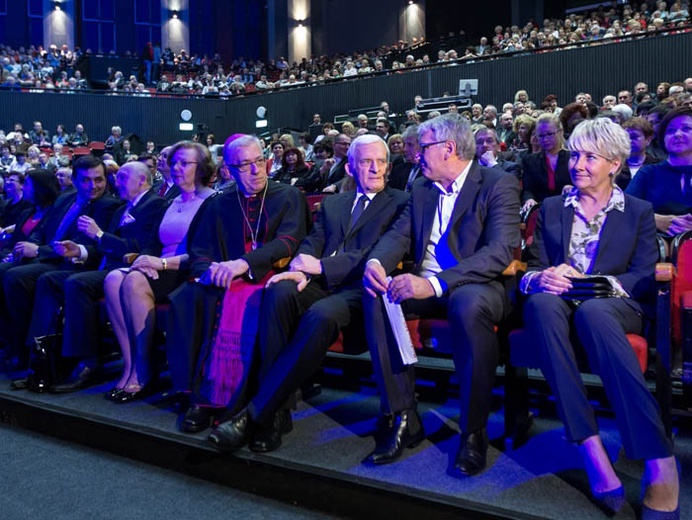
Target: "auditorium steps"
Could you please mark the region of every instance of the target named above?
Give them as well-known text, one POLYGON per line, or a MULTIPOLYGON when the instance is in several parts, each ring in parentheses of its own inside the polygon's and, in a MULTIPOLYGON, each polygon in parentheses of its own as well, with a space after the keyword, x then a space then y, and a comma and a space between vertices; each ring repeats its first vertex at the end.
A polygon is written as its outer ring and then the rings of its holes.
MULTIPOLYGON (((56 395, 9 390, 9 376, 0 374, 0 438, 3 428, 20 428, 35 431, 260 495, 343 517, 366 518, 604 518, 603 514, 587 497, 588 486, 576 448, 563 441, 563 429, 550 413, 536 421, 527 444, 511 452, 504 451, 501 437, 503 425, 502 407, 496 406, 489 423, 491 442, 488 470, 472 479, 457 478, 449 472, 458 444, 458 405, 454 397, 422 402, 420 408, 427 435, 426 441, 415 449, 407 450, 399 463, 376 467, 361 463, 373 446, 372 434, 379 405, 375 389, 364 377, 359 388, 319 387, 293 411, 294 431, 285 437, 283 447, 269 454, 256 454, 244 448, 232 456, 220 454, 205 441, 208 432, 192 435, 178 433, 178 399, 161 384, 161 391, 147 399, 123 405, 110 404, 101 396, 113 384, 109 382, 72 394, 56 395)), ((639 481, 643 465, 626 459, 620 449, 619 437, 610 417, 599 417, 605 445, 627 490, 628 505, 616 518, 636 518, 639 510, 639 481)), ((686 427, 676 440, 676 450, 683 467, 683 509, 692 512, 692 440, 686 427)), ((341 370, 328 361, 326 372, 341 370)))

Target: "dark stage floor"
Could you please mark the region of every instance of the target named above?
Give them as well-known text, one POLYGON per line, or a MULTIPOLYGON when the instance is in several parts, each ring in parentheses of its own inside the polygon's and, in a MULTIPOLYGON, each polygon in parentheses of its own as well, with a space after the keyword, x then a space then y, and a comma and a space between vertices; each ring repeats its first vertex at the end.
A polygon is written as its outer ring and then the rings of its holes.
MULTIPOLYGON (((488 432, 495 441, 489 452, 489 469, 475 478, 459 479, 447 473, 457 448, 457 405, 453 398, 443 403, 422 403, 421 410, 428 439, 414 450, 408 450, 399 463, 374 468, 360 463, 374 445, 370 434, 374 428, 379 399, 369 386, 355 392, 323 388, 320 394, 300 404, 294 414, 294 431, 285 437, 283 447, 268 455, 257 455, 245 449, 230 457, 216 453, 205 441, 207 433, 188 435, 177 432, 177 401, 163 391, 144 401, 119 406, 102 400, 102 393, 111 386, 107 383, 71 395, 45 395, 9 390, 9 377, 0 374, 0 433, 0 439, 14 428, 45 433, 192 476, 291 503, 316 508, 330 514, 349 517, 451 517, 583 519, 606 517, 585 495, 588 486, 576 448, 564 442, 561 424, 552 417, 537 416, 528 443, 510 453, 499 450, 503 425, 502 408, 492 414, 488 432)), ((642 464, 627 460, 621 451, 619 437, 609 417, 600 418, 604 443, 626 488, 628 504, 616 518, 636 518, 638 513, 642 464)), ((683 518, 692 513, 692 435, 681 427, 676 438, 676 453, 682 466, 681 499, 683 518)), ((118 493, 127 493, 127 487, 114 489, 118 493)))

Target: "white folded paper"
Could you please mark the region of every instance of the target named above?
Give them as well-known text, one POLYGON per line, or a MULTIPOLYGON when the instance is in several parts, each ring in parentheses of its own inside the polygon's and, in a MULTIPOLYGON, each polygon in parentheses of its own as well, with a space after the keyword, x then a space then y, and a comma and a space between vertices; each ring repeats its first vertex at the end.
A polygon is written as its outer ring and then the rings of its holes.
MULTIPOLYGON (((417 356, 410 335, 401 306, 400 304, 394 303, 388 299, 387 295, 382 295, 384 304, 393 333, 397 343, 398 348, 403 364, 410 365, 417 362, 417 356)), ((391 282, 391 278, 387 278, 388 283, 391 282)))

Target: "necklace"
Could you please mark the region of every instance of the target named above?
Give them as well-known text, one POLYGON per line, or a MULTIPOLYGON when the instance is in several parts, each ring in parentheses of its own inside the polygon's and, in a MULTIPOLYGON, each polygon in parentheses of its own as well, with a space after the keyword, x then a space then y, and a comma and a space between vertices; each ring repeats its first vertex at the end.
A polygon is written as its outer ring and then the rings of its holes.
POLYGON ((189 204, 195 200, 197 198, 195 194, 194 193, 190 199, 186 201, 182 199, 182 195, 180 196, 180 200, 176 200, 177 206, 177 212, 180 213, 189 206, 189 204))
MULTIPOLYGON (((262 195, 262 199, 260 209, 257 220, 256 228, 254 233, 248 217, 243 206, 240 196, 240 190, 238 189, 236 193, 238 198, 239 205, 245 221, 251 235, 251 246, 253 251, 257 249, 258 245, 259 229, 260 225, 261 217, 263 210, 268 184, 267 182, 262 195)), ((248 200, 248 214, 249 212, 249 198, 248 200)))

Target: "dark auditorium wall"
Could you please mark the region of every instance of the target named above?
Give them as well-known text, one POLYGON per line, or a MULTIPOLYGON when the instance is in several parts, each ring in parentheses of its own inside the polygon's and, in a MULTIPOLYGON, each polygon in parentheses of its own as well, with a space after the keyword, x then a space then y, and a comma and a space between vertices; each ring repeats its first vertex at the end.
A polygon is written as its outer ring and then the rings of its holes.
MULTIPOLYGON (((512 0, 484 0, 480 3, 470 2, 451 2, 447 0, 426 0, 426 36, 429 41, 448 36, 450 33, 458 34, 461 28, 465 31, 469 39, 474 45, 478 44, 477 40, 484 35, 490 38, 494 34, 493 30, 496 25, 507 26, 511 24, 511 8, 512 0)), ((463 54, 463 49, 456 49, 460 56, 463 54)))
MULTIPOLYGON (((350 53, 356 50, 375 49, 384 44, 389 45, 397 42, 400 37, 398 12, 405 6, 405 2, 398 0, 312 0, 311 6, 312 14, 312 25, 319 28, 322 42, 318 42, 316 53, 330 55, 343 52, 350 53), (315 6, 316 2, 322 5, 315 6)), ((317 39, 313 36, 313 42, 317 39)))
POLYGON ((560 107, 569 104, 579 90, 587 90, 598 103, 605 94, 616 94, 619 89, 632 88, 637 81, 646 81, 652 88, 660 81, 676 81, 689 77, 689 59, 692 48, 692 33, 689 33, 565 51, 521 56, 350 81, 342 81, 319 87, 308 87, 266 95, 249 96, 225 100, 140 98, 82 94, 71 95, 50 93, 43 94, 0 92, 0 128, 9 129, 14 122, 22 122, 26 128, 38 117, 52 133, 59 122, 72 130, 77 122, 83 122, 92 139, 105 140, 112 124, 120 124, 125 134, 133 132, 162 144, 192 136, 178 132, 179 112, 186 107, 192 111, 194 124, 206 124, 215 135, 223 137, 235 132, 254 132, 255 112, 260 104, 268 109, 269 131, 281 127, 306 128, 315 112, 321 112, 324 121, 354 109, 376 105, 386 98, 393 110, 400 113, 411 107, 413 98, 417 93, 427 97, 439 96, 445 91, 457 91, 459 79, 479 79, 478 102, 499 104, 511 100, 517 88, 526 88, 531 99, 538 103, 549 93, 558 95, 560 107), (648 64, 645 68, 633 66, 634 62, 648 64))
POLYGON ((0 43, 8 44, 16 48, 22 46, 43 44, 43 31, 42 0, 30 0, 28 6, 26 2, 19 2, 11 0, 0 0, 0 11, 3 15, 0 16, 0 43))

